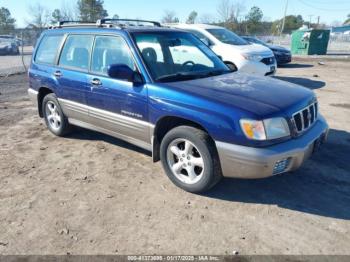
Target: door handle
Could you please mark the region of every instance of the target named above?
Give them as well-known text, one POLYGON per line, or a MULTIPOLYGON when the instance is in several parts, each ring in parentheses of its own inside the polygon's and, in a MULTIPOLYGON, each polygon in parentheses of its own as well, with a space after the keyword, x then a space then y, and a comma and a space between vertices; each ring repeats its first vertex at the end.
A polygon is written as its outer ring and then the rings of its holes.
POLYGON ((103 84, 102 83, 99 79, 95 78, 93 80, 92 78, 91 84, 95 86, 99 86, 103 84))
POLYGON ((62 76, 62 75, 61 71, 56 71, 55 73, 54 71, 54 76, 58 78, 62 76))

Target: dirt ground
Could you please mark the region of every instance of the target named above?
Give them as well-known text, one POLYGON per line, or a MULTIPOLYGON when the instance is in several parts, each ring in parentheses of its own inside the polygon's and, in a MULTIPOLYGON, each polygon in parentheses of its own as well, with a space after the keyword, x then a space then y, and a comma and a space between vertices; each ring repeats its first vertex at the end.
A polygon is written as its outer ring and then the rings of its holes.
POLYGON ((153 164, 148 153, 121 141, 95 132, 79 129, 65 138, 54 137, 46 128, 26 94, 27 80, 25 75, 18 75, 0 79, 0 254, 103 254, 230 254, 234 251, 244 254, 350 254, 350 61, 325 61, 325 65, 319 65, 316 60, 299 60, 278 70, 278 77, 286 81, 298 83, 314 90, 318 97, 321 111, 330 125, 329 142, 297 172, 260 180, 225 179, 209 193, 198 195, 187 193, 176 187, 167 179, 159 163, 153 164))

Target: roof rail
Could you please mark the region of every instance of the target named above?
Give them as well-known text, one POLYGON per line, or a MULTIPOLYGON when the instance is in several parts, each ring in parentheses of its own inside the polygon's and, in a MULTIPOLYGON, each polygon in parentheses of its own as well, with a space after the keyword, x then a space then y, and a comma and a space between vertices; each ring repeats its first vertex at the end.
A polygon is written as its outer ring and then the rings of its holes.
POLYGON ((68 21, 60 21, 55 25, 49 26, 49 29, 52 29, 66 27, 72 27, 87 26, 91 26, 95 25, 95 23, 90 21, 72 21, 66 20, 68 21))
POLYGON ((132 19, 115 19, 103 18, 105 19, 101 19, 97 20, 96 25, 96 26, 101 27, 108 25, 112 25, 114 24, 118 26, 130 26, 134 25, 133 23, 137 24, 135 25, 138 26, 145 26, 142 24, 146 23, 153 24, 153 26, 160 27, 161 27, 161 24, 159 22, 153 21, 144 20, 132 19), (123 22, 125 23, 122 23, 123 22))

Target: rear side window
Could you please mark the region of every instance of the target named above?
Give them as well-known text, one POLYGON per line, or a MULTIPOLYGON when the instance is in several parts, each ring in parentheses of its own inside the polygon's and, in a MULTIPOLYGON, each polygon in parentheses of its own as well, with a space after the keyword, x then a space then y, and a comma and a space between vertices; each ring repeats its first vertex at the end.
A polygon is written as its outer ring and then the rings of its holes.
POLYGON ((92 57, 92 64, 91 71, 101 74, 107 75, 108 66, 115 64, 123 64, 128 65, 131 69, 135 69, 135 67, 131 53, 129 47, 121 37, 105 36, 96 36, 95 45, 92 57))
POLYGON ((63 49, 61 55, 59 62, 59 66, 74 68, 82 70, 88 70, 89 65, 89 61, 91 50, 92 45, 94 37, 90 35, 72 35, 68 36, 63 49))
POLYGON ((54 64, 57 52, 60 46, 63 36, 64 35, 51 35, 49 36, 44 36, 44 37, 41 41, 38 48, 35 59, 35 62, 49 64, 54 64))

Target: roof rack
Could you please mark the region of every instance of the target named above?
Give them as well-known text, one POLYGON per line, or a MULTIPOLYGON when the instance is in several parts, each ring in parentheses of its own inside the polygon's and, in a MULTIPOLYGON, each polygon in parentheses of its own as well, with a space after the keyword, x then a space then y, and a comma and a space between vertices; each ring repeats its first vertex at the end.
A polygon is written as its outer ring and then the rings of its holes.
POLYGON ((102 27, 115 27, 124 28, 128 26, 145 26, 146 23, 151 24, 156 27, 162 27, 160 23, 158 22, 145 20, 129 19, 112 19, 106 18, 104 19, 100 19, 95 22, 87 21, 60 21, 55 25, 50 26, 47 28, 52 29, 54 29, 66 27, 89 27, 93 26, 102 27))
POLYGON ((88 26, 92 26, 97 24, 95 22, 87 21, 60 21, 55 25, 49 26, 49 29, 52 29, 66 27, 75 27, 88 26))
POLYGON ((106 19, 101 19, 97 20, 96 25, 96 26, 101 27, 105 26, 109 27, 113 26, 113 25, 122 27, 129 26, 146 26, 144 25, 145 23, 152 24, 156 27, 161 27, 161 25, 159 22, 146 20, 130 19, 114 19, 104 18, 106 19))

